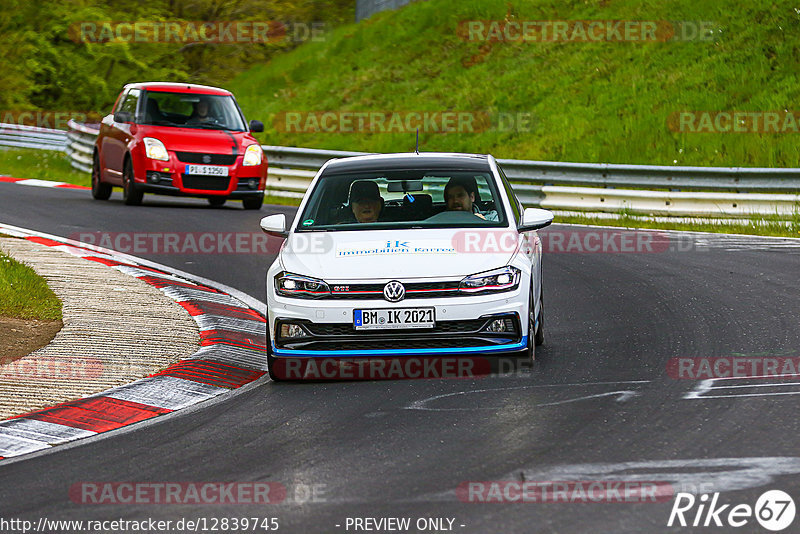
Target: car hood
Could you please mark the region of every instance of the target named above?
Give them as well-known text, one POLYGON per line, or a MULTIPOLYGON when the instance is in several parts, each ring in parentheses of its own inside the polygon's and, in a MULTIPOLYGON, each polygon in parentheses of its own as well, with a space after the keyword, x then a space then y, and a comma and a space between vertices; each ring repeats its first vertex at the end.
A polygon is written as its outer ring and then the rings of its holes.
POLYGON ((222 154, 243 153, 242 142, 250 137, 246 132, 238 132, 218 130, 205 130, 190 128, 162 128, 152 128, 152 131, 148 131, 143 135, 157 138, 162 141, 167 149, 172 151, 222 154))
MULTIPOLYGON (((516 250, 466 252, 461 245, 464 229, 428 229, 406 231, 389 230, 383 231, 319 232, 291 233, 285 243, 280 255, 281 264, 286 271, 329 281, 426 278, 455 279, 508 265, 516 250)), ((509 232, 504 229, 494 228, 492 232, 509 232)))

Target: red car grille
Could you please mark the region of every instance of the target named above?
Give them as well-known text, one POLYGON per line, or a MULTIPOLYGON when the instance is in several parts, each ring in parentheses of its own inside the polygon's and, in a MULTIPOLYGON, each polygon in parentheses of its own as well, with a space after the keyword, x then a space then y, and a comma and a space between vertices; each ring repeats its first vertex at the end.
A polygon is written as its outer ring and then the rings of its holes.
POLYGON ((230 183, 230 177, 192 175, 182 174, 183 188, 193 189, 212 190, 216 191, 227 190, 230 183))

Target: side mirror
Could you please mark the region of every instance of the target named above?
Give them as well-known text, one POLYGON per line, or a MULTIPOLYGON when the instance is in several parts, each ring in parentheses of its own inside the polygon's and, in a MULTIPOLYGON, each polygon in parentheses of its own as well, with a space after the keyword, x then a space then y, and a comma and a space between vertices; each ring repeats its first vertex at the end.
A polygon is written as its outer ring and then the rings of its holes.
POLYGON ((269 235, 284 238, 288 237, 289 233, 286 229, 286 218, 284 214, 277 214, 268 216, 261 219, 260 224, 262 231, 269 235))
POLYGON ((114 114, 113 118, 115 122, 122 123, 127 123, 133 121, 133 117, 131 113, 126 111, 119 111, 114 114))
POLYGON ((263 132, 264 130, 264 125, 261 121, 255 120, 251 120, 249 124, 250 131, 258 133, 259 132, 263 132))
POLYGON ((554 216, 552 212, 548 210, 536 208, 526 208, 523 214, 522 222, 518 228, 518 232, 523 232, 540 229, 550 225, 552 223, 554 216))

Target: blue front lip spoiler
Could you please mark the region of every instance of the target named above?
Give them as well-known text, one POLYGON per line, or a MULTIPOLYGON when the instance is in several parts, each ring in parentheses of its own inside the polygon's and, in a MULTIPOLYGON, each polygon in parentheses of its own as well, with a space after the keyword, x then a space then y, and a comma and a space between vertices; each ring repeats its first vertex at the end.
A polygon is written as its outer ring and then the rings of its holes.
POLYGON ((272 352, 274 356, 281 357, 356 357, 385 356, 446 355, 486 354, 508 352, 523 350, 527 347, 528 337, 524 336, 519 343, 499 345, 457 348, 402 349, 388 349, 356 351, 352 350, 333 350, 327 351, 278 349, 272 341, 272 352))

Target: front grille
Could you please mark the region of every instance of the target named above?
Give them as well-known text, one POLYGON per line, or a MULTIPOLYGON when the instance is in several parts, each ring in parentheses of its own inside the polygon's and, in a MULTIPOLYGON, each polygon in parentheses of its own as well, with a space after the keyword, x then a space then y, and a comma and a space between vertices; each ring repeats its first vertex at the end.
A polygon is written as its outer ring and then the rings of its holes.
POLYGON ((223 190, 227 190, 230 183, 230 178, 228 177, 193 175, 182 174, 183 188, 193 189, 212 190, 218 191, 223 190))
POLYGON ((189 152, 176 152, 175 153, 179 161, 186 163, 197 164, 224 165, 233 165, 236 161, 237 155, 233 154, 212 154, 189 152), (204 161, 204 157, 206 158, 210 157, 210 161, 204 161))
MULTIPOLYGON (((459 281, 451 282, 431 282, 409 283, 404 284, 406 292, 404 299, 426 298, 452 296, 458 296, 459 281)), ((331 284, 332 293, 321 298, 330 299, 355 300, 356 299, 384 299, 383 295, 383 291, 385 284, 359 284, 341 285, 331 284)))
MULTIPOLYGON (((405 333, 417 333, 421 332, 430 333, 463 333, 476 332, 489 321, 486 319, 474 319, 476 320, 454 321, 445 321, 437 322, 433 329, 401 329, 392 332, 389 336, 401 336, 405 333)), ((356 330, 352 324, 346 323, 305 323, 303 324, 314 336, 342 336, 363 335, 368 331, 360 330, 356 330)), ((369 331, 375 333, 377 333, 381 331, 369 331)))

